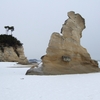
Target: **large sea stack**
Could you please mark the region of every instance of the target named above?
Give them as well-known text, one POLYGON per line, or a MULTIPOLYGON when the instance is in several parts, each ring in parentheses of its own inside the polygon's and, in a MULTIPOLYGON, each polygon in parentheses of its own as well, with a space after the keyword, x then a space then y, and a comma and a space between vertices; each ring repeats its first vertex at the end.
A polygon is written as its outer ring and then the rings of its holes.
POLYGON ((28 64, 28 61, 26 57, 25 58, 24 49, 22 43, 16 38, 14 36, 5 34, 1 34, 0 37, 0 61, 5 62, 17 62, 21 64, 28 64))
MULTIPOLYGON (((52 75, 67 74, 74 74, 85 73, 96 72, 100 71, 100 69, 98 67, 98 63, 94 60, 91 59, 90 55, 85 48, 81 46, 80 42, 80 38, 82 38, 82 32, 84 28, 85 30, 85 20, 79 13, 75 14, 75 12, 71 11, 67 13, 69 18, 66 20, 65 20, 64 24, 63 24, 61 29, 61 33, 57 33, 57 32, 52 33, 48 46, 46 51, 46 55, 42 57, 42 62, 43 64, 41 66, 41 71, 38 72, 38 74, 52 75)), ((30 69, 26 74, 35 74, 37 73, 33 70, 35 69, 30 69)))

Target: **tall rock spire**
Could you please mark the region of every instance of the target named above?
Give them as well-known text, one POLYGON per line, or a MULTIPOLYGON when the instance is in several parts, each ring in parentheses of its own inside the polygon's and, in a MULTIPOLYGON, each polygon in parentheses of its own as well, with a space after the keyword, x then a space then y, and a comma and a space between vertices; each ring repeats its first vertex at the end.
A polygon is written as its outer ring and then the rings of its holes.
MULTIPOLYGON (((96 72, 100 71, 100 69, 98 67, 98 63, 95 61, 91 59, 90 55, 85 48, 80 45, 80 39, 82 36, 82 32, 84 28, 85 30, 85 19, 79 14, 75 14, 75 12, 71 11, 67 13, 69 18, 66 20, 65 20, 64 24, 63 24, 61 29, 61 33, 53 32, 50 38, 50 40, 46 51, 46 55, 42 58, 43 65, 42 63, 42 70, 43 74, 52 75, 64 74, 68 74, 85 73, 96 72)), ((34 72, 33 73, 34 75, 34 72)))

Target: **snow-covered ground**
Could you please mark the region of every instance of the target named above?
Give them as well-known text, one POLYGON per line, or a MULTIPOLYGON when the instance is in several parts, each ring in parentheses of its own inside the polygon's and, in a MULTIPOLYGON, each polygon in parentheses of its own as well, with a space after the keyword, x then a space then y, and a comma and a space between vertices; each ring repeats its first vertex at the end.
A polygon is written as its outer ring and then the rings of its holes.
POLYGON ((46 76, 31 75, 27 76, 25 74, 29 67, 26 67, 22 68, 24 65, 23 66, 19 65, 15 65, 17 64, 14 62, 13 63, 9 62, 0 62, 0 100, 100 100, 100 73, 82 74, 64 75, 46 76), (17 69, 16 66, 20 66, 22 67, 20 68, 18 67, 17 69))

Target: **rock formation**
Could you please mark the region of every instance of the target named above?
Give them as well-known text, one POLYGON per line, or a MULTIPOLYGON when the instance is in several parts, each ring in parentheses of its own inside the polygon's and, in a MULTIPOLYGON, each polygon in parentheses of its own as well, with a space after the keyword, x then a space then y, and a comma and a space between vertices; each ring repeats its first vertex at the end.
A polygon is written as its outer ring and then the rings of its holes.
MULTIPOLYGON (((64 23, 62 26, 61 31, 61 33, 54 32, 51 36, 48 46, 47 50, 46 51, 46 55, 42 57, 42 61, 43 63, 41 67, 41 73, 38 72, 38 74, 54 75, 63 74, 70 74, 83 73, 96 72, 100 71, 100 69, 98 67, 98 63, 95 61, 91 59, 90 55, 85 48, 83 48, 80 44, 80 39, 82 36, 82 32, 84 28, 85 30, 85 21, 80 14, 75 14, 75 12, 71 11, 69 12, 68 13, 68 17, 69 17, 64 23)), ((36 74, 34 70, 35 69, 29 69, 26 74, 36 74)))
POLYGON ((28 64, 28 62, 27 58, 26 58, 24 53, 24 49, 21 42, 11 35, 2 34, 4 35, 2 35, 1 33, 0 38, 0 61, 9 62, 17 62, 21 64, 28 64))
POLYGON ((0 52, 0 61, 2 61, 7 62, 5 61, 12 62, 17 62, 21 64, 28 64, 28 61, 24 54, 24 51, 22 46, 18 47, 17 47, 16 51, 13 47, 4 47, 4 51, 3 53, 1 49, 0 52))

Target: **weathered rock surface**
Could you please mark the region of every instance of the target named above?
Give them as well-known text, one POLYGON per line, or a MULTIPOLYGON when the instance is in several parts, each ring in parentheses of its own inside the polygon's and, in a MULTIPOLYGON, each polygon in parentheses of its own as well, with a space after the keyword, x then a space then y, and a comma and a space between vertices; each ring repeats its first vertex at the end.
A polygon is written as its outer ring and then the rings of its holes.
POLYGON ((20 46, 16 48, 16 49, 12 47, 6 47, 2 48, 4 49, 3 53, 1 49, 0 51, 0 61, 2 61, 7 62, 5 61, 12 62, 17 62, 21 64, 28 64, 28 61, 26 57, 25 56, 23 46, 20 46))
MULTIPOLYGON (((83 48, 80 44, 80 39, 82 36, 82 32, 85 27, 85 21, 80 14, 76 14, 72 11, 67 13, 69 18, 66 20, 61 29, 61 34, 59 33, 54 32, 51 36, 48 46, 47 50, 46 51, 47 54, 43 57, 42 58, 42 63, 43 61, 42 68, 42 74, 50 75, 67 74, 85 73, 95 72, 99 72, 100 70, 98 67, 98 63, 95 61, 91 59, 90 55, 85 48, 83 48)), ((32 72, 28 71, 30 73, 25 73, 28 74, 35 74, 35 71, 32 71, 32 69, 30 69, 31 71, 32 72)))

